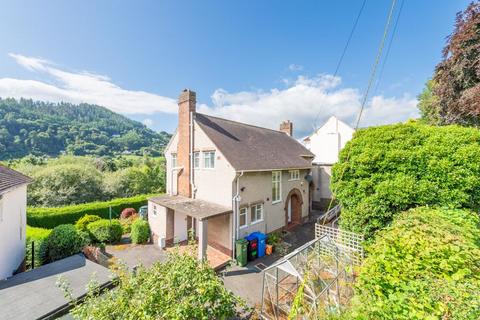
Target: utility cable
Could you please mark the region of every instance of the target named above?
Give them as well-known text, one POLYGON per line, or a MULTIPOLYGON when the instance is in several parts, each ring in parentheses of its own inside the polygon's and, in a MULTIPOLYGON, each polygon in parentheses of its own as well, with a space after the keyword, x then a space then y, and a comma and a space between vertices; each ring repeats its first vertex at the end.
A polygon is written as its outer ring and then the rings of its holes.
MULTIPOLYGON (((351 30, 344 47, 336 66, 335 71, 333 75, 333 79, 337 76, 339 69, 342 63, 350 43, 352 39, 360 18, 364 9, 367 0, 363 0, 363 2, 357 15, 351 30)), ((317 122, 321 112, 321 110, 320 109, 316 116, 313 124, 314 132, 318 129, 317 124, 317 122)))
MULTIPOLYGON (((392 0, 392 2, 383 34, 377 54, 371 72, 367 87, 362 100, 360 110, 356 122, 355 127, 355 131, 357 131, 359 127, 360 122, 369 94, 371 88, 374 81, 378 65, 380 61, 387 37, 396 3, 396 0, 392 0)), ((335 199, 336 190, 333 190, 332 194, 332 198, 328 206, 327 213, 330 209, 335 199)), ((352 148, 350 147, 344 162, 348 164, 349 159, 351 154, 352 148)), ((339 177, 339 182, 343 177, 344 173, 347 166, 344 166, 342 171, 339 177)), ((325 223, 326 214, 323 223, 325 223)))

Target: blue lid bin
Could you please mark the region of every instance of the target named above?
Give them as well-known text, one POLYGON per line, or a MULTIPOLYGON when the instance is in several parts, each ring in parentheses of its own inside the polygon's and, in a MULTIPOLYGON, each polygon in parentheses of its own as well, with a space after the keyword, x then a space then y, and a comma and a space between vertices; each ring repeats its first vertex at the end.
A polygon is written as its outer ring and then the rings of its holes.
POLYGON ((259 232, 255 232, 250 235, 253 235, 258 241, 258 257, 262 257, 265 256, 266 246, 266 241, 268 236, 266 234, 259 232))

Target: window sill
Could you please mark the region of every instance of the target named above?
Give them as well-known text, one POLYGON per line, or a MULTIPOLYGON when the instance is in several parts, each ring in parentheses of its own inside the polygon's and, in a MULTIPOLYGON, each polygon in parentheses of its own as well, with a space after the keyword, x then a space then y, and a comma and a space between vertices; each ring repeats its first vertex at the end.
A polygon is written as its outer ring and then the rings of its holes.
POLYGON ((272 201, 272 205, 277 204, 282 202, 281 198, 280 200, 272 201))
POLYGON ((248 225, 243 225, 245 226, 240 226, 239 229, 240 230, 248 228, 248 225))
POLYGON ((252 226, 256 224, 258 224, 264 221, 263 219, 253 222, 251 222, 250 226, 252 226))

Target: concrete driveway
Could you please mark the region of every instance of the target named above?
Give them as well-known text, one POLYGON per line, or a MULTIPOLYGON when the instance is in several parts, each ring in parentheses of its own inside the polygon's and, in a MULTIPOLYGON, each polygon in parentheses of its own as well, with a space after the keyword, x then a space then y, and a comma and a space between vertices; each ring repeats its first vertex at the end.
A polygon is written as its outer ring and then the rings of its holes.
MULTIPOLYGON (((284 256, 277 253, 257 259, 249 263, 245 267, 231 266, 220 273, 223 277, 225 287, 242 298, 252 307, 260 306, 262 297, 263 275, 262 269, 265 269, 284 256)), ((314 239, 315 235, 314 230, 315 223, 313 218, 312 220, 287 232, 282 240, 290 245, 288 253, 308 242, 314 239)))
POLYGON ((152 244, 139 245, 129 244, 120 244, 116 245, 110 245, 106 246, 106 252, 111 255, 116 259, 123 262, 131 269, 139 265, 149 267, 156 262, 165 262, 167 258, 167 253, 156 245, 152 244))

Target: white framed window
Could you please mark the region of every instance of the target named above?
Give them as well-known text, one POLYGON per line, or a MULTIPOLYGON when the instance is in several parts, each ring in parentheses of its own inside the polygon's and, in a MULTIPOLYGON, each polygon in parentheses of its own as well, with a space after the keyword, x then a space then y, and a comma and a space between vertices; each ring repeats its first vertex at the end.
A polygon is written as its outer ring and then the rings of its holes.
POLYGON ((300 175, 299 170, 291 170, 289 171, 290 175, 290 179, 291 181, 296 180, 300 180, 300 175))
POLYGON ((215 166, 215 151, 206 151, 208 152, 203 152, 204 158, 203 156, 204 164, 204 168, 211 169, 213 169, 215 166))
POLYGON ((273 171, 272 174, 272 203, 276 203, 281 202, 281 171, 273 171))
POLYGON ((172 168, 176 168, 177 166, 177 154, 175 153, 173 153, 171 154, 172 168))
POLYGON ((250 207, 251 211, 251 224, 254 224, 263 221, 263 204, 255 204, 257 205, 253 205, 250 207))
POLYGON ((248 208, 246 207, 242 207, 244 208, 240 208, 239 219, 239 228, 243 228, 247 227, 247 216, 248 208))
POLYGON ((196 169, 200 168, 200 152, 194 152, 193 157, 193 167, 196 169))

